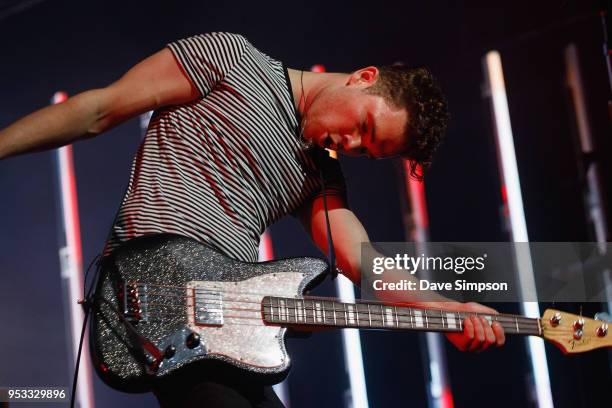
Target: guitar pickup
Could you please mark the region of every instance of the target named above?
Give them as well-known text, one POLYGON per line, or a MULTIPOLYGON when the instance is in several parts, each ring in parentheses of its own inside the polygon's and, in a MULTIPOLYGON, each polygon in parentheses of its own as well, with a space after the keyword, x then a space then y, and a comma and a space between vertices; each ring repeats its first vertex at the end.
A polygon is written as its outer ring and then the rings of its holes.
POLYGON ((194 306, 195 324, 199 325, 214 326, 222 326, 224 322, 223 315, 223 298, 221 292, 213 291, 200 288, 196 285, 193 289, 194 301, 194 306))

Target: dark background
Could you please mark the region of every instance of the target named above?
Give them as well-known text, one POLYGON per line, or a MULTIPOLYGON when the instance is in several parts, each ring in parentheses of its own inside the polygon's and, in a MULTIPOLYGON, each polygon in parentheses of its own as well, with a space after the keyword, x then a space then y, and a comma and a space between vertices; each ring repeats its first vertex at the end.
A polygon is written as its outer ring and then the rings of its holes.
MULTIPOLYGON (((563 48, 572 41, 578 45, 595 136, 601 147, 605 174, 610 178, 610 135, 606 108, 608 89, 602 52, 602 33, 597 1, 556 1, 488 3, 460 5, 456 2, 337 1, 247 2, 44 1, 34 2, 2 1, 0 16, 0 128, 47 104, 55 91, 64 90, 71 95, 111 83, 139 61, 176 39, 207 31, 240 32, 259 49, 299 70, 321 62, 330 71, 350 71, 361 66, 399 62, 430 66, 447 93, 452 117, 447 140, 440 150, 426 183, 432 241, 507 241, 501 217, 500 187, 489 103, 483 96, 482 56, 491 49, 499 49, 503 61, 529 232, 532 241, 571 241, 592 240, 581 195, 580 173, 575 156, 575 131, 565 85, 563 48)), ((45 152, 0 161, 0 385, 69 385, 72 369, 66 365, 67 352, 58 262, 58 227, 52 152, 45 152)), ((74 145, 85 264, 100 252, 128 180, 131 160, 140 140, 139 120, 133 120, 99 137, 74 145)), ((455 406, 531 406, 533 392, 528 387, 529 366, 522 338, 509 338, 506 347, 481 354, 463 354, 447 346, 455 406)), ((418 334, 410 333, 363 332, 362 337, 370 407, 427 406, 418 334)), ((403 241, 401 178, 397 162, 341 159, 349 188, 350 205, 365 225, 372 241, 403 241)), ((341 407, 345 398, 347 385, 339 333, 327 332, 289 343, 295 366, 289 379, 292 407, 341 407)), ((603 399, 612 383, 605 350, 567 358, 547 345, 555 407, 592 406, 603 399)), ((317 254, 294 220, 284 219, 271 229, 277 257, 317 254)), ((97 406, 156 406, 152 395, 122 395, 96 380, 95 391, 97 406)), ((516 304, 493 305, 503 312, 519 312, 516 304)), ((316 294, 332 295, 332 285, 326 283, 316 294)), ((569 312, 578 312, 579 305, 566 305, 569 312)))

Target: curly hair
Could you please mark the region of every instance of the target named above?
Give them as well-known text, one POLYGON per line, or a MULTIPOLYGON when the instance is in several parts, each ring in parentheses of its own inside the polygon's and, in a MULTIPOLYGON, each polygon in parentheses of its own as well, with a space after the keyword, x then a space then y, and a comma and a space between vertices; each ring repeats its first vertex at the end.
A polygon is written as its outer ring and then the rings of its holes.
POLYGON ((400 156, 410 161, 410 176, 418 180, 422 180, 425 173, 431 165, 434 154, 443 139, 446 132, 448 119, 447 102, 437 82, 427 68, 421 67, 411 67, 399 64, 378 67, 379 71, 379 77, 375 84, 363 91, 367 93, 384 97, 392 107, 399 109, 407 109, 408 119, 404 133, 406 143, 400 156))

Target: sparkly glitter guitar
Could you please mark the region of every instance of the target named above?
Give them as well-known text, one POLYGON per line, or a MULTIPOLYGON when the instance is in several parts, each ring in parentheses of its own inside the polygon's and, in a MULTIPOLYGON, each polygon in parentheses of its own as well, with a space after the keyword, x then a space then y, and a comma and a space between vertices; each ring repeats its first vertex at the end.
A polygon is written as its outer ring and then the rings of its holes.
MULTIPOLYGON (((461 332, 464 313, 447 310, 420 309, 376 302, 345 303, 334 299, 303 297, 304 292, 324 278, 327 267, 326 261, 315 258, 295 258, 262 263, 244 263, 230 259, 191 239, 170 235, 158 235, 131 241, 115 251, 112 258, 104 263, 95 298, 91 342, 96 369, 103 380, 112 387, 129 392, 149 391, 155 383, 178 373, 201 373, 205 370, 239 371, 264 383, 276 383, 288 374, 290 359, 285 349, 284 340, 288 328, 310 329, 323 327, 461 332)), ((568 354, 612 346, 607 323, 548 309, 540 319, 504 314, 483 316, 490 321, 496 320, 503 326, 506 333, 539 336, 551 341, 568 354)))

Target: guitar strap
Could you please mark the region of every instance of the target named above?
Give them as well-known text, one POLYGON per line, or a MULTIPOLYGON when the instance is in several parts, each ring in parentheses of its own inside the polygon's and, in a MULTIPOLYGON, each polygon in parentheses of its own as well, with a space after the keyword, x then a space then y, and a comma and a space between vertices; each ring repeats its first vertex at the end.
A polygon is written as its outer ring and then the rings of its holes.
POLYGON ((337 277, 339 269, 336 264, 336 260, 334 247, 333 242, 331 227, 329 219, 329 214, 327 200, 327 194, 325 182, 325 178, 321 170, 319 173, 322 185, 323 193, 323 200, 325 213, 328 248, 327 260, 328 264, 328 269, 330 276, 334 279, 337 277))

